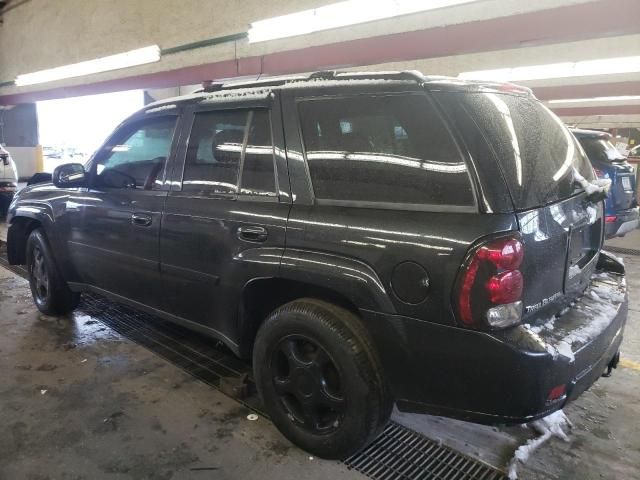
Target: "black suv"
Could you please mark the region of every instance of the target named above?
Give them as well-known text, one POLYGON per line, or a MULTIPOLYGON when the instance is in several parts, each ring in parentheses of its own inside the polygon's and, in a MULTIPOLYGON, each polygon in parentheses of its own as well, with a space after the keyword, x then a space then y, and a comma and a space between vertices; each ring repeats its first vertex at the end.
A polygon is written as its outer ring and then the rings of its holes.
POLYGON ((560 121, 526 89, 509 84, 476 83, 412 73, 317 73, 306 77, 277 78, 259 82, 214 85, 203 92, 150 104, 121 124, 85 166, 70 163, 57 168, 50 183, 28 186, 17 195, 9 212, 8 254, 11 264, 27 264, 35 303, 46 314, 63 314, 77 306, 80 292, 94 291, 221 340, 240 357, 253 358, 255 380, 267 411, 280 430, 297 445, 321 457, 342 457, 358 450, 377 434, 388 419, 394 402, 400 410, 444 415, 489 424, 524 423, 562 408, 616 363, 628 310, 623 264, 603 251, 603 195, 593 183, 593 172, 576 141, 560 121))

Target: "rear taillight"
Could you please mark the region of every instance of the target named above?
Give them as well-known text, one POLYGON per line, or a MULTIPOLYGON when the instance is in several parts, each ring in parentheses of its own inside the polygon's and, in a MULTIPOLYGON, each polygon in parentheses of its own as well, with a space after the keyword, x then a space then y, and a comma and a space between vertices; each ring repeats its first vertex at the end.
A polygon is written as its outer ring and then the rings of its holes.
POLYGON ((566 396, 566 384, 560 384, 551 389, 546 402, 548 406, 548 404, 558 401, 566 396))
POLYGON ((605 216, 605 223, 615 223, 617 219, 617 215, 609 215, 605 216))
POLYGON ((474 248, 469 254, 459 277, 457 291, 457 299, 458 315, 462 323, 466 326, 474 328, 490 327, 495 328, 503 328, 520 322, 522 315, 522 304, 521 300, 524 282, 522 274, 519 269, 524 256, 524 246, 516 236, 509 236, 486 242, 474 248))

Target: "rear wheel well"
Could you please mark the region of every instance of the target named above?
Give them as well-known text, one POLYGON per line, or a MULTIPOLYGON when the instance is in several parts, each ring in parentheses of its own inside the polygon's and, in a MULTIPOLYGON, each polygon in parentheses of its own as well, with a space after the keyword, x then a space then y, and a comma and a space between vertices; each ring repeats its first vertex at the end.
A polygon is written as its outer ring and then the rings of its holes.
POLYGON ((12 219, 11 224, 8 230, 7 243, 7 256, 8 260, 11 265, 22 265, 26 264, 26 246, 27 240, 31 232, 36 228, 40 227, 41 223, 37 220, 25 217, 16 217, 12 219))
POLYGON ((291 301, 301 298, 313 298, 325 301, 343 307, 359 316, 359 310, 347 297, 333 290, 304 282, 278 278, 256 279, 244 287, 239 312, 240 337, 239 342, 240 356, 244 358, 250 357, 257 332, 261 324, 273 310, 291 301))

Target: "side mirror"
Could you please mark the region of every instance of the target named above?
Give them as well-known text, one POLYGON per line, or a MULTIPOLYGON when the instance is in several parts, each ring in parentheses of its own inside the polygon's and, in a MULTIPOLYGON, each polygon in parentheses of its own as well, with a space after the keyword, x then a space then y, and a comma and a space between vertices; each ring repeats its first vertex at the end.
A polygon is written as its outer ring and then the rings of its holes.
POLYGON ((78 163, 68 163, 56 167, 53 173, 52 178, 53 183, 56 187, 63 188, 84 187, 86 184, 87 175, 82 164, 78 163))

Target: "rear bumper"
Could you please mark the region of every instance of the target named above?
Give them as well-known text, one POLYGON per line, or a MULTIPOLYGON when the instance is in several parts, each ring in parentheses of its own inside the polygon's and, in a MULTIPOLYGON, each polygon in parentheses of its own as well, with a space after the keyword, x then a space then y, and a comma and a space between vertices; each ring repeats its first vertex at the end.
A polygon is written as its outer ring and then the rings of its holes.
POLYGON ((635 207, 635 208, 627 210, 616 212, 616 221, 614 222, 605 224, 605 234, 606 238, 611 238, 624 236, 625 234, 638 228, 640 221, 639 207, 635 207))
POLYGON ((580 298, 570 310, 556 320, 553 328, 525 325, 499 332, 489 333, 441 325, 406 317, 368 313, 366 317, 381 355, 386 376, 394 393, 399 410, 447 416, 485 424, 506 424, 525 423, 549 414, 576 398, 596 381, 619 350, 627 315, 626 285, 623 275, 599 272, 584 296, 580 298), (559 385, 566 385, 566 395, 552 401, 548 400, 550 390, 559 385), (601 298, 608 289, 613 292, 608 299, 601 298), (601 293, 599 301, 592 295, 593 291, 601 293), (567 340, 572 343, 569 352, 564 344, 567 340))

